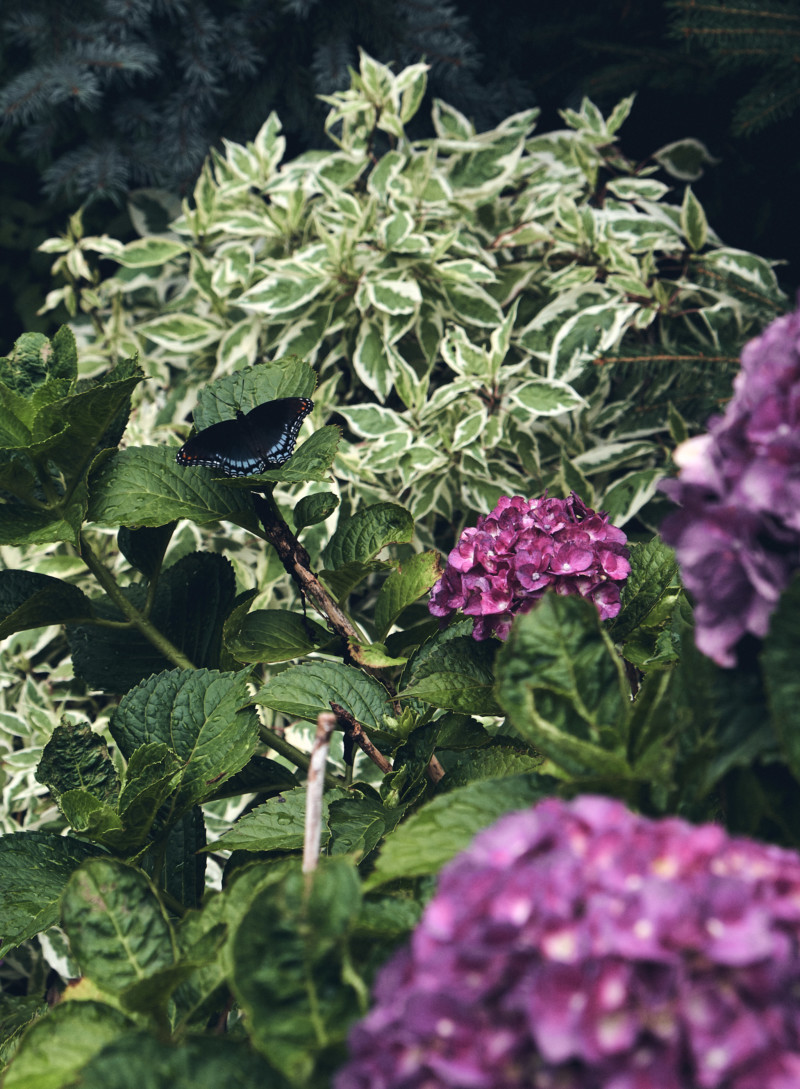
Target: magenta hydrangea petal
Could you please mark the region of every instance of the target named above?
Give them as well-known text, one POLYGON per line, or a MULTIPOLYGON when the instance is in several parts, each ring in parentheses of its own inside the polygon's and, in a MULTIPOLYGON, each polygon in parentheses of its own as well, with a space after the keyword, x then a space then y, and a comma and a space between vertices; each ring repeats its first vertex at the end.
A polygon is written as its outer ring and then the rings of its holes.
POLYGON ((433 589, 429 603, 430 614, 445 620, 458 610, 473 618, 473 638, 507 637, 514 617, 532 610, 548 587, 560 594, 579 594, 594 602, 603 620, 616 616, 620 608, 619 589, 630 573, 625 532, 609 524, 607 515, 590 510, 574 492, 565 500, 545 496, 528 500, 520 496, 501 497, 493 511, 479 519, 476 526, 465 529, 454 549, 450 552, 443 576, 433 589))
POLYGON ((661 530, 663 539, 675 548, 684 583, 696 602, 696 643, 701 650, 725 668, 737 665, 736 645, 745 634, 763 637, 780 596, 800 566, 800 310, 775 320, 743 349, 741 369, 734 381, 734 395, 722 416, 710 419, 707 433, 687 440, 674 453, 681 472, 676 479, 662 482, 661 489, 682 508, 666 518, 661 530))
POLYGON ((693 826, 677 818, 654 820, 632 814, 619 801, 585 795, 567 803, 553 797, 526 811, 510 814, 485 831, 445 868, 410 942, 378 974, 373 1008, 350 1035, 350 1059, 335 1080, 335 1089, 467 1089, 573 1089, 797 1089, 800 1076, 800 856, 788 850, 730 836, 718 825, 693 826))

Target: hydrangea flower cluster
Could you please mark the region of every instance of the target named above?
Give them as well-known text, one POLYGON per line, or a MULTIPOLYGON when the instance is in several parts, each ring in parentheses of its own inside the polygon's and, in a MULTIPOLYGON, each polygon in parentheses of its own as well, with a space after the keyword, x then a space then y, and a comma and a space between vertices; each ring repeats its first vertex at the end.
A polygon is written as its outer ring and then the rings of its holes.
POLYGON ((578 594, 595 602, 602 620, 616 616, 620 609, 620 584, 630 573, 625 533, 608 523, 607 515, 593 511, 573 492, 567 499, 502 497, 491 513, 478 519, 477 525, 464 530, 455 548, 450 552, 443 576, 433 589, 428 609, 436 617, 448 617, 457 609, 474 618, 473 638, 480 641, 494 634, 505 640, 515 615, 530 611, 549 587, 559 594, 578 594))
POLYGON ((508 815, 482 834, 442 872, 439 885, 410 941, 378 974, 372 1011, 350 1033, 350 1059, 335 1079, 335 1089, 729 1089, 793 1089, 800 1084, 800 856, 785 849, 732 837, 717 825, 692 826, 676 818, 653 820, 632 814, 617 800, 585 795, 570 803, 550 798, 531 810, 508 815))
POLYGON ((781 593, 800 566, 800 311, 777 319, 743 349, 741 369, 734 382, 734 395, 723 416, 710 419, 707 433, 684 442, 674 454, 681 471, 678 478, 663 482, 661 488, 682 508, 668 516, 660 530, 664 540, 675 547, 684 583, 695 599, 696 641, 701 651, 726 668, 736 665, 735 645, 746 632, 763 638, 781 593))

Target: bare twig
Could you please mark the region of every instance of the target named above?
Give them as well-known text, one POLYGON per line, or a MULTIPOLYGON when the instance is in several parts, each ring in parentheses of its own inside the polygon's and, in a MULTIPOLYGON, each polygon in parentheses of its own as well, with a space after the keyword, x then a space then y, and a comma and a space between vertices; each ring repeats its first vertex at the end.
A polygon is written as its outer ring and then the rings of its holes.
POLYGON ((322 817, 322 803, 325 785, 325 769, 331 737, 336 725, 336 716, 328 712, 321 712, 317 720, 317 730, 312 750, 308 772, 305 823, 304 846, 302 869, 304 874, 311 875, 317 867, 320 852, 322 817))

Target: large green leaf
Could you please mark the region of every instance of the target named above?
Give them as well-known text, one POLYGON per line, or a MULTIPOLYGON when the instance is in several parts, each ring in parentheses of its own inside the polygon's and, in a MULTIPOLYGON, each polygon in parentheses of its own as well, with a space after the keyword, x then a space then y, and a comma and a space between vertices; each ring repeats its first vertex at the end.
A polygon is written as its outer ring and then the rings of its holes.
MULTIPOLYGON (((305 787, 296 787, 256 807, 239 819, 229 832, 225 833, 210 846, 209 850, 288 851, 301 849, 304 842, 305 820, 307 796, 305 787)), ((349 797, 346 791, 335 789, 327 792, 323 798, 322 811, 324 826, 322 832, 322 846, 326 844, 330 836, 327 824, 329 806, 333 800, 349 797)))
POLYGON ((413 533, 413 519, 406 509, 394 503, 381 503, 363 508, 344 521, 340 523, 323 553, 323 563, 326 569, 334 570, 353 562, 363 563, 371 560, 389 543, 410 541, 413 533))
POLYGON ((108 748, 102 736, 85 723, 80 725, 67 724, 57 726, 45 747, 35 776, 57 796, 74 789, 83 789, 101 801, 114 801, 119 793, 118 775, 109 755, 108 748))
POLYGON ((4 939, 0 955, 55 924, 59 916, 59 901, 65 886, 71 875, 87 858, 100 853, 100 849, 84 842, 43 831, 27 831, 0 837, 0 931, 4 939))
POLYGON ((361 888, 351 859, 322 859, 308 889, 298 866, 283 868, 250 904, 230 937, 229 954, 233 968, 232 985, 238 1002, 246 1016, 250 1036, 255 1046, 296 1085, 313 1084, 313 1073, 322 1053, 341 1046, 358 1006, 345 965, 348 937, 360 910, 361 888))
POLYGON ((402 823, 385 842, 377 859, 374 870, 366 883, 367 890, 396 880, 436 874, 444 864, 469 845, 475 834, 507 812, 528 807, 552 792, 554 783, 531 773, 498 779, 494 778, 453 789, 422 806, 402 823))
POLYGON ((95 858, 87 861, 72 875, 62 898, 62 923, 70 939, 71 948, 85 975, 105 991, 121 996, 129 987, 176 963, 177 949, 171 925, 149 881, 141 871, 111 859, 95 858))
MULTIPOLYGON (((220 664, 223 625, 232 608, 235 596, 235 579, 230 560, 217 553, 193 553, 183 557, 161 574, 149 610, 148 621, 197 667, 214 667, 220 664)), ((112 692, 126 691, 145 677, 169 667, 172 661, 143 632, 134 627, 111 628, 87 624, 78 624, 67 629, 75 672, 93 686, 112 692)), ((135 607, 143 614, 147 603, 144 586, 136 585, 123 591, 135 607)), ((103 607, 103 616, 121 621, 123 616, 107 603, 103 607)))
POLYGON ((470 636, 458 636, 440 644, 423 659, 417 658, 410 673, 410 682, 400 695, 404 697, 412 697, 448 710, 474 714, 494 715, 501 713, 493 691, 495 681, 493 664, 498 645, 494 639, 479 643, 470 636))
POLYGON ((333 637, 328 630, 309 618, 280 609, 268 610, 264 609, 246 614, 238 625, 226 628, 226 646, 233 657, 238 661, 250 663, 277 663, 300 657, 331 642, 333 637))
POLYGON ((180 468, 175 461, 175 449, 171 447, 150 447, 144 446, 121 451, 99 463, 90 480, 89 520, 115 529, 121 525, 158 527, 172 522, 179 518, 187 518, 200 524, 228 520, 252 530, 258 529, 249 497, 219 481, 207 470, 200 468, 180 468))
POLYGON ((171 1045, 142 1030, 121 1035, 110 1041, 80 1071, 80 1089, 206 1089, 252 1089, 255 1085, 267 1089, 287 1089, 287 1084, 264 1058, 253 1051, 246 1040, 212 1036, 189 1036, 176 1045, 171 1045))
POLYGON ((74 1084, 84 1066, 109 1042, 132 1030, 133 1025, 120 1010, 110 1005, 95 1001, 62 1002, 33 1024, 25 1035, 3 1082, 5 1089, 61 1089, 74 1084))
POLYGON ((384 715, 392 711, 388 693, 382 685, 359 669, 336 662, 315 660, 285 669, 274 677, 258 691, 254 701, 290 716, 316 722, 319 713, 330 712, 330 701, 338 703, 369 732, 381 728, 384 715))
POLYGON ((623 666, 601 626, 595 605, 580 598, 547 594, 532 612, 516 618, 506 642, 500 650, 495 663, 498 701, 521 736, 568 774, 580 777, 631 776, 628 760, 628 732, 631 713, 630 690, 626 683, 623 666))
POLYGON ((174 670, 151 677, 126 694, 112 718, 111 731, 124 756, 130 757, 139 746, 157 742, 168 745, 185 764, 180 792, 180 806, 185 809, 207 798, 227 779, 245 766, 257 746, 259 733, 258 720, 254 710, 245 706, 249 701, 246 672, 235 674, 202 669, 198 670, 174 670))
POLYGON ((415 554, 401 561, 395 571, 391 572, 382 586, 375 605, 375 617, 376 639, 382 641, 393 624, 405 608, 431 589, 441 576, 438 553, 428 552, 415 554))
POLYGON ((57 578, 31 571, 15 570, 2 570, 0 574, 0 639, 16 632, 57 623, 73 623, 93 615, 89 599, 78 587, 57 578))

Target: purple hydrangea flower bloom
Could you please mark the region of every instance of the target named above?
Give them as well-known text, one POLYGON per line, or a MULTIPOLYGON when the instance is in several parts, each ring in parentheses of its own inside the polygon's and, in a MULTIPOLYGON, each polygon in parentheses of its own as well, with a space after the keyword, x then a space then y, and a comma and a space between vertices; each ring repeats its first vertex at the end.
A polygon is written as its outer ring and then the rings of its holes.
POLYGON ((788 850, 730 836, 717 825, 694 826, 675 818, 653 820, 632 814, 617 800, 585 795, 570 803, 548 798, 531 810, 510 814, 485 831, 446 868, 410 942, 378 974, 372 1011, 351 1031, 349 1060, 335 1080, 335 1089, 794 1089, 800 1084, 800 856, 788 850))
POLYGON ((464 530, 455 548, 450 552, 444 573, 432 592, 429 608, 434 617, 449 617, 457 609, 474 618, 473 638, 482 641, 493 634, 506 639, 514 616, 531 610, 549 587, 559 594, 578 594, 595 602, 602 620, 616 616, 620 609, 620 585, 630 573, 625 532, 609 524, 607 515, 593 511, 573 492, 567 499, 502 497, 491 514, 479 518, 476 526, 464 530))
POLYGON ((800 311, 777 319, 743 349, 741 369, 734 382, 734 395, 723 416, 710 419, 707 433, 689 440, 676 449, 675 458, 681 470, 678 478, 661 483, 662 489, 682 508, 667 517, 661 528, 663 540, 675 547, 684 583, 696 601, 696 641, 701 650, 724 668, 736 665, 735 645, 746 632, 763 638, 781 593, 800 566, 800 311))

